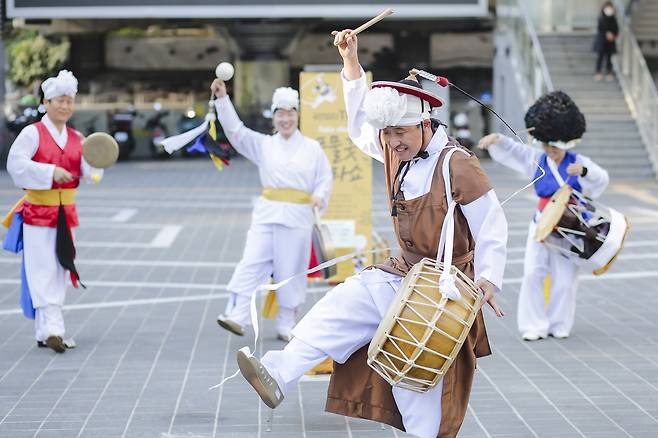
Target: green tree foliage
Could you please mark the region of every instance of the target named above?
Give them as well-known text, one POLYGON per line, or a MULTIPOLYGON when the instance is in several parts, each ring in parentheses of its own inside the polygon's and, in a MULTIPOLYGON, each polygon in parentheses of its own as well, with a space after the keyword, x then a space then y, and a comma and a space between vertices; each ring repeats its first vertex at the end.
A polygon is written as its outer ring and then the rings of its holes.
POLYGON ((20 30, 11 36, 8 48, 9 62, 9 80, 20 86, 29 86, 35 81, 56 74, 69 57, 70 43, 66 37, 56 36, 50 36, 46 37, 34 31, 20 30))

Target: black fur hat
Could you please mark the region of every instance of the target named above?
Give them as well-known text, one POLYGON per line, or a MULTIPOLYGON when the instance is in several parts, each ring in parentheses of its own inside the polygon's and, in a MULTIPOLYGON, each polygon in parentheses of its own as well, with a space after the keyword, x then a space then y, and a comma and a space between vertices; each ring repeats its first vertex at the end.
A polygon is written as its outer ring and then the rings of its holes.
POLYGON ((586 123, 585 118, 577 106, 567 94, 561 91, 554 91, 539 98, 527 111, 525 117, 525 122, 526 128, 535 128, 532 132, 532 136, 543 143, 564 142, 564 143, 581 138, 586 129, 586 123))

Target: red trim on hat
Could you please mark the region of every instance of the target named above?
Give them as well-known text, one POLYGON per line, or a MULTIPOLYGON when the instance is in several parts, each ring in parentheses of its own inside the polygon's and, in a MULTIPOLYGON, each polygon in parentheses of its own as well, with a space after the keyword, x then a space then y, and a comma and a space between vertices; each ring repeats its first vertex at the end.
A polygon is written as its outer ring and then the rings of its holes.
POLYGON ((377 81, 372 83, 371 88, 383 88, 387 87, 395 89, 400 93, 412 95, 421 99, 429 103, 431 108, 444 106, 444 101, 436 95, 426 90, 397 82, 385 81, 377 81))

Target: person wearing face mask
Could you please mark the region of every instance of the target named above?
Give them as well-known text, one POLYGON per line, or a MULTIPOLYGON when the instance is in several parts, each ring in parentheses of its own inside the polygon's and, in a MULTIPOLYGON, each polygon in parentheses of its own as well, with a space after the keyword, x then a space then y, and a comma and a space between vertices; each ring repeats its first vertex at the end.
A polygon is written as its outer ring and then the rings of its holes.
POLYGON ((443 126, 430 121, 430 107, 443 105, 440 98, 422 89, 414 77, 398 82, 374 82, 370 91, 357 56, 357 37, 346 31, 336 32, 335 43, 344 62, 342 74, 348 133, 356 147, 384 165, 387 192, 394 230, 401 248, 401 253, 384 264, 364 270, 328 292, 302 319, 293 331, 293 340, 281 351, 268 351, 261 360, 251 355, 247 346, 238 352, 238 364, 243 375, 269 407, 276 408, 305 372, 329 356, 335 361, 326 406, 328 412, 386 423, 421 438, 456 437, 465 416, 477 358, 490 354, 482 311, 478 314, 465 342, 443 380, 423 394, 392 386, 367 365, 368 346, 409 270, 424 257, 436 258, 443 223, 447 216, 446 188, 442 171, 444 159, 449 157, 449 170, 453 195, 456 202, 453 265, 474 280, 484 292, 484 298, 499 316, 504 315, 494 298, 501 287, 506 255, 507 224, 500 204, 476 157, 448 137, 443 126))
POLYGON ((611 81, 614 79, 612 71, 612 65, 611 58, 616 52, 616 39, 619 32, 618 23, 615 16, 615 9, 612 2, 608 1, 603 5, 597 24, 597 32, 593 46, 593 50, 597 55, 595 80, 600 81, 603 79, 602 70, 604 60, 606 64, 606 80, 611 81))
POLYGON ((8 234, 16 237, 10 246, 5 239, 5 248, 15 252, 23 250, 21 303, 24 315, 35 320, 36 341, 39 347, 49 347, 60 354, 75 345, 74 340, 64 339, 65 331, 62 309, 65 300, 66 284, 66 271, 69 271, 72 284, 77 288, 79 277, 74 263, 75 251, 71 228, 78 226, 75 198, 80 179, 96 183, 102 176, 103 170, 92 168, 82 156, 82 135, 67 125, 74 112, 78 81, 71 72, 62 69, 57 76, 46 79, 41 85, 46 113, 40 121, 26 127, 21 131, 10 148, 7 161, 7 169, 15 185, 23 189, 25 194, 3 222, 10 230, 8 234))
MULTIPOLYGON (((251 324, 250 301, 258 286, 266 284, 271 275, 277 283, 303 271, 309 266, 314 207, 322 211, 328 206, 333 180, 332 171, 327 157, 318 142, 302 135, 298 128, 299 120, 299 96, 297 91, 287 87, 277 88, 273 95, 271 107, 275 135, 267 135, 248 129, 240 120, 227 93, 225 83, 217 78, 211 86, 215 99, 217 116, 228 139, 236 151, 258 166, 260 179, 264 189, 254 209, 243 255, 227 287, 231 294, 226 310, 217 319, 218 324, 223 328, 237 335, 244 336, 244 329, 251 324)), ((295 324, 299 306, 304 302, 306 291, 306 276, 299 276, 275 292, 280 309, 276 319, 278 340, 289 341, 292 328, 295 324)))
POLYGON ((525 341, 533 341, 545 338, 550 335, 556 338, 567 338, 571 331, 575 316, 577 281, 579 266, 578 261, 569 258, 534 239, 537 223, 541 212, 555 192, 564 184, 569 184, 576 190, 592 198, 597 198, 603 193, 609 182, 608 173, 586 156, 569 151, 578 143, 586 128, 585 118, 576 105, 565 92, 555 91, 540 97, 528 110, 525 116, 526 127, 531 128, 534 140, 542 145, 541 149, 530 147, 501 134, 491 134, 481 139, 478 146, 488 151, 493 159, 516 171, 534 179, 542 174, 539 164, 547 173, 533 184, 539 200, 537 209, 529 226, 524 262, 524 273, 518 301, 518 329, 525 341), (544 302, 544 278, 550 274, 551 278, 550 300, 547 308, 544 302))

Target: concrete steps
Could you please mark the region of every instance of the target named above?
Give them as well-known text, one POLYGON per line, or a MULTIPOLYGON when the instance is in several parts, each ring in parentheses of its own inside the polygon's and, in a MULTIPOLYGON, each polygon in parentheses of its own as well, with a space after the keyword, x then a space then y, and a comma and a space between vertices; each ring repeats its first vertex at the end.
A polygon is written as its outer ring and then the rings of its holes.
POLYGON ((540 37, 540 43, 555 88, 562 90, 571 96, 585 115, 587 123, 587 131, 575 151, 588 156, 608 171, 612 180, 655 179, 655 175, 646 150, 641 138, 635 121, 626 103, 620 86, 617 80, 596 82, 593 77, 595 69, 596 56, 591 49, 594 35, 548 35, 540 37))

